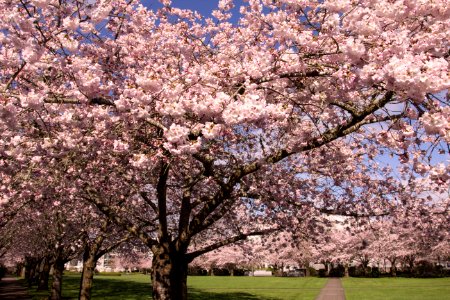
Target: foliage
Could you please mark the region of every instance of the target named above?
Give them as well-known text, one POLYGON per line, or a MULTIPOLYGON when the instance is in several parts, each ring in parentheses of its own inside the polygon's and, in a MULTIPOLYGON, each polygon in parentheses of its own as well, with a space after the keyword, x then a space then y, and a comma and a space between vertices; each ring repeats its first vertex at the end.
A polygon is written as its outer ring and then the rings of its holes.
POLYGON ((428 261, 421 261, 416 264, 416 265, 413 271, 415 277, 425 278, 442 277, 444 276, 444 271, 442 266, 438 266, 428 261))
POLYGON ((380 271, 378 267, 373 267, 371 268, 370 277, 375 278, 379 278, 381 274, 380 271))
POLYGON ((189 266, 188 269, 188 275, 195 276, 204 276, 208 275, 208 271, 205 269, 199 266, 189 266))
POLYGON ((309 268, 309 275, 313 277, 318 276, 319 276, 318 272, 315 268, 311 267, 307 267, 309 268))
POLYGON ((212 271, 211 275, 213 274, 215 276, 230 276, 230 271, 228 269, 224 268, 212 268, 211 273, 212 271))
POLYGON ((345 274, 344 266, 340 264, 337 265, 332 267, 329 274, 330 277, 343 277, 345 274))
POLYGON ((326 277, 326 270, 324 269, 319 269, 318 272, 318 276, 321 277, 326 277))

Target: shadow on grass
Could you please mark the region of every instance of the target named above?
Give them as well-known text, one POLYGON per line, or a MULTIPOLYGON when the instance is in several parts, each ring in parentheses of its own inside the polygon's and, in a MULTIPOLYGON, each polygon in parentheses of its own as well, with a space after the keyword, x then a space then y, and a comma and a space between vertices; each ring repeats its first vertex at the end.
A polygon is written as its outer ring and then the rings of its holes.
MULTIPOLYGON (((122 277, 115 278, 109 277, 95 276, 92 293, 92 300, 102 299, 113 300, 148 300, 152 299, 151 294, 151 287, 150 280, 147 282, 139 282, 133 281, 132 275, 129 279, 122 277)), ((229 292, 225 291, 217 292, 206 291, 201 289, 192 288, 188 288, 188 299, 191 300, 274 300, 274 298, 263 297, 243 292, 229 292)), ((78 299, 79 287, 80 280, 79 276, 74 276, 65 276, 63 280, 63 299, 66 300, 78 299)), ((34 300, 38 300, 45 299, 49 292, 37 292, 34 285, 29 291, 34 300)))
MULTIPOLYGON (((151 299, 151 289, 150 280, 147 282, 135 282, 132 277, 127 278, 124 276, 113 277, 107 276, 95 276, 94 279, 92 291, 92 299, 131 300, 140 300, 151 299)), ((63 299, 78 299, 80 280, 80 275, 70 275, 68 276, 64 276, 63 283, 63 299)))
MULTIPOLYGON (((92 292, 92 299, 131 300, 139 300, 152 299, 151 294, 151 288, 150 283, 128 281, 120 280, 122 281, 108 278, 95 277, 92 292)), ((62 299, 67 300, 73 300, 78 299, 79 292, 80 278, 79 276, 66 276, 63 278, 62 295, 62 299)), ((33 300, 40 300, 45 299, 50 295, 51 283, 50 281, 49 291, 36 291, 36 286, 34 286, 28 290, 33 300)), ((26 285, 25 280, 22 284, 26 285)))
POLYGON ((0 277, 0 299, 8 300, 27 299, 31 299, 28 294, 28 292, 22 281, 18 280, 15 278, 11 276, 6 276, 6 277, 2 279, 0 277))
MULTIPOLYGON (((129 281, 120 281, 108 278, 97 277, 95 280, 93 294, 93 299, 106 299, 117 300, 121 299, 128 300, 151 299, 151 287, 150 283, 146 283, 129 281), (99 286, 99 290, 95 288, 99 286)), ((188 288, 188 299, 191 300, 273 300, 273 298, 260 297, 244 292, 229 292, 225 291, 221 292, 212 292, 194 288, 188 288)))
POLYGON ((262 297, 242 292, 235 292, 229 293, 225 292, 217 293, 209 292, 196 289, 188 289, 188 299, 191 300, 276 300, 273 298, 262 297))

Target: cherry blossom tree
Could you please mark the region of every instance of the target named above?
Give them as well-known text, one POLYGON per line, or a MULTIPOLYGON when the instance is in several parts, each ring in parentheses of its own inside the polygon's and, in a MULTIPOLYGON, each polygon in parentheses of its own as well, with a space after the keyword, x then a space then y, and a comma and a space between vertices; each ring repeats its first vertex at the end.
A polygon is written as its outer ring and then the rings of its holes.
POLYGON ((91 224, 87 224, 83 227, 85 234, 83 238, 84 247, 83 254, 83 267, 82 271, 79 298, 81 300, 86 300, 91 299, 91 295, 93 280, 95 269, 99 259, 106 254, 114 250, 130 239, 130 234, 124 234, 123 230, 114 225, 109 219, 102 218, 101 216, 96 216, 92 221, 91 219, 91 224))
POLYGON ((445 160, 448 153, 450 111, 447 90, 450 84, 448 68, 449 9, 444 1, 370 1, 249 0, 240 9, 239 21, 231 23, 232 0, 221 0, 211 16, 204 17, 193 11, 178 9, 165 0, 160 10, 150 10, 138 3, 119 0, 74 1, 33 0, 0 2, 0 41, 0 130, 1 202, 8 203, 32 198, 45 200, 42 187, 46 178, 57 189, 61 205, 79 198, 92 203, 113 222, 139 238, 153 252, 152 273, 153 298, 158 299, 187 299, 186 279, 188 263, 200 255, 254 235, 264 235, 275 230, 314 227, 314 218, 326 213, 361 216, 395 207, 395 194, 402 185, 391 175, 393 170, 378 163, 387 154, 399 160, 399 173, 428 177, 435 183, 448 186, 450 168, 445 160), (440 154, 438 162, 429 158, 440 154))
POLYGON ((217 250, 206 253, 196 258, 192 263, 192 265, 208 270, 211 275, 214 275, 214 268, 220 267, 221 268, 226 268, 229 272, 232 277, 236 268, 246 268, 250 267, 257 257, 261 257, 262 255, 255 247, 256 242, 250 241, 246 241, 248 242, 233 245, 225 246, 217 250))
MULTIPOLYGON (((83 259, 83 267, 80 286, 80 299, 90 299, 94 271, 99 258, 117 247, 130 238, 130 234, 125 233, 121 227, 117 227, 92 205, 83 202, 64 188, 65 182, 61 182, 58 174, 65 171, 56 165, 51 165, 50 169, 42 166, 41 171, 47 176, 52 176, 52 182, 43 181, 37 173, 34 177, 33 186, 29 182, 25 183, 27 187, 24 193, 16 193, 16 201, 7 204, 22 203, 18 208, 12 205, 4 205, 3 210, 6 217, 4 222, 5 234, 1 241, 8 241, 9 251, 14 251, 17 258, 25 260, 26 271, 25 276, 31 286, 36 281, 38 285, 38 290, 48 290, 48 283, 50 267, 54 267, 51 299, 61 299, 61 290, 62 272, 67 262, 81 255, 83 259), (31 192, 41 197, 28 197, 31 192), (28 242, 24 248, 24 240, 28 242), (59 192, 67 192, 63 195, 59 192)), ((13 175, 18 176, 19 172, 13 175)))
POLYGON ((19 219, 15 220, 14 225, 16 229, 15 234, 10 244, 11 250, 13 250, 16 257, 25 260, 25 276, 30 287, 36 282, 38 290, 48 290, 50 268, 53 268, 53 281, 51 287, 51 299, 57 300, 61 299, 62 283, 62 278, 64 267, 66 263, 80 254, 82 247, 82 237, 84 229, 79 223, 83 220, 72 209, 70 204, 66 203, 66 205, 53 208, 47 208, 41 205, 31 204, 19 219))
POLYGON ((347 263, 358 263, 366 273, 368 264, 378 265, 382 262, 388 261, 390 265, 390 272, 392 276, 396 276, 397 267, 401 262, 411 273, 415 267, 416 261, 425 260, 432 262, 439 262, 439 256, 449 251, 449 243, 445 244, 449 233, 448 226, 448 218, 449 196, 444 185, 433 183, 431 179, 422 177, 410 180, 404 187, 403 191, 397 195, 395 207, 390 208, 388 214, 381 212, 358 218, 346 217, 344 226, 335 226, 334 230, 325 233, 323 243, 318 245, 320 256, 323 260, 336 261, 347 263))

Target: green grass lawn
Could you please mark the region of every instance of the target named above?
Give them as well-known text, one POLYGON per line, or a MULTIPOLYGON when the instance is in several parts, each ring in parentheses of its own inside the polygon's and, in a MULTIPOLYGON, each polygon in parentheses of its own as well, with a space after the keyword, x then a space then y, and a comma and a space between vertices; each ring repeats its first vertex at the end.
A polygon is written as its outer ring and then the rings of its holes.
MULTIPOLYGON (((327 278, 317 278, 313 277, 301 278, 261 277, 229 277, 215 276, 211 277, 191 276, 188 280, 188 292, 190 300, 308 300, 314 300, 326 282, 327 278)), ((347 300, 450 300, 450 278, 423 279, 411 278, 381 278, 377 279, 365 278, 346 278, 341 280, 345 290, 347 300)), ((119 276, 106 276, 98 275, 94 278, 93 299, 124 300, 138 300, 151 299, 150 279, 148 275, 137 274, 125 275, 119 276)), ((71 273, 64 276, 63 283, 63 299, 77 299, 80 275, 71 273)), ((35 300, 42 300, 49 294, 45 292, 35 292, 33 288, 30 292, 35 300)))
POLYGON ((435 278, 431 279, 411 278, 346 278, 342 280, 342 284, 345 290, 346 298, 348 300, 377 300, 381 299, 386 300, 450 300, 450 278, 435 278))
MULTIPOLYGON (((327 280, 322 278, 316 278, 312 277, 304 278, 257 277, 227 277, 215 276, 213 277, 193 276, 188 278, 188 289, 189 299, 194 300, 208 300, 212 299, 221 300, 285 300, 289 299, 296 300, 314 300, 327 280)), ((108 276, 98 276, 94 277, 93 299, 126 300, 151 299, 151 289, 149 275, 136 275, 108 276)), ((63 280, 63 297, 66 299, 77 299, 80 275, 76 274, 66 274, 63 280)), ((47 296, 48 293, 31 291, 34 300, 40 300, 47 296)))
POLYGON ((188 283, 190 299, 199 300, 215 299, 226 300, 239 299, 254 300, 258 299, 263 300, 281 299, 304 300, 309 299, 314 300, 327 280, 322 278, 309 277, 305 278, 265 277, 222 277, 216 276, 214 277, 189 277, 188 283))

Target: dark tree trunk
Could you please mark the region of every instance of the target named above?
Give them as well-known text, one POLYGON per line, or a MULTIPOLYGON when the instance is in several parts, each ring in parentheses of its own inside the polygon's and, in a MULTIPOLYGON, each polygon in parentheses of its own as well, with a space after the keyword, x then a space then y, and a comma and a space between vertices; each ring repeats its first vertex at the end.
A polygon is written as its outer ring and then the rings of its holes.
POLYGON ((54 263, 53 266, 53 280, 51 294, 51 300, 61 300, 62 298, 62 283, 64 267, 65 261, 62 260, 58 258, 54 263))
POLYGON ((29 282, 30 277, 31 275, 31 271, 32 267, 30 263, 30 260, 27 256, 25 259, 24 269, 25 269, 24 273, 24 277, 27 282, 29 282))
POLYGON ((369 261, 365 259, 362 260, 362 265, 364 276, 368 276, 368 267, 369 261))
POLYGON ((79 296, 79 300, 87 300, 91 299, 91 295, 93 280, 95 269, 97 262, 96 253, 95 249, 89 248, 91 247, 86 247, 83 257, 83 267, 81 279, 79 296))
POLYGON ((297 263, 300 268, 303 267, 305 268, 304 276, 307 277, 311 276, 310 275, 310 261, 308 260, 299 260, 297 263))
POLYGON ((349 277, 349 265, 350 264, 346 263, 344 265, 344 277, 349 277))
POLYGON ((32 278, 33 285, 36 284, 40 283, 39 282, 41 270, 41 266, 42 262, 44 259, 38 259, 36 260, 35 269, 33 275, 33 280, 32 278))
POLYGON ((20 263, 18 264, 17 264, 16 268, 15 273, 17 277, 21 277, 25 278, 25 274, 26 270, 25 265, 24 263, 20 263))
POLYGON ((391 268, 391 275, 392 277, 396 277, 396 268, 394 264, 391 268))
POLYGON ((26 267, 25 274, 25 278, 29 287, 31 287, 35 281, 35 277, 38 259, 32 257, 28 257, 26 258, 25 269, 26 267))
POLYGON ((414 272, 414 267, 415 257, 413 256, 409 256, 408 259, 408 269, 411 274, 414 272))
POLYGON ((327 277, 330 276, 331 267, 331 263, 327 262, 325 263, 326 269, 326 273, 325 273, 327 277))
POLYGON ((153 299, 158 300, 187 300, 187 276, 188 264, 185 255, 171 251, 171 253, 161 247, 157 254, 154 254, 152 268, 152 272, 151 276, 152 282, 153 299))
POLYGON ((42 263, 42 268, 39 274, 39 279, 37 291, 44 290, 48 290, 49 288, 49 279, 50 267, 50 262, 48 258, 44 258, 43 262, 42 263))
POLYGON ((392 277, 396 277, 396 259, 393 259, 391 260, 388 261, 391 263, 390 273, 392 277))

